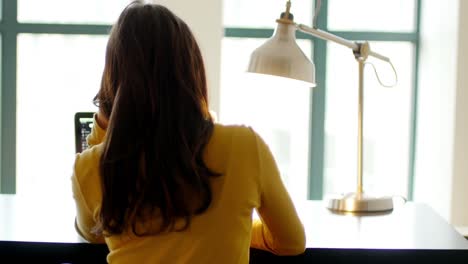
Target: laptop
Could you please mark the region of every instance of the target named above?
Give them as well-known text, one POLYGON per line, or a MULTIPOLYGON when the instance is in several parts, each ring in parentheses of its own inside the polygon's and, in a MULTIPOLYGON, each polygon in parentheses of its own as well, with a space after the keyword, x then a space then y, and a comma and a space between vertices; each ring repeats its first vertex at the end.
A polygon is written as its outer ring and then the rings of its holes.
POLYGON ((87 137, 91 132, 91 131, 93 124, 93 119, 94 113, 92 112, 78 112, 76 113, 75 114, 74 120, 75 134, 75 149, 76 153, 80 153, 86 149, 88 147, 86 139, 87 137))

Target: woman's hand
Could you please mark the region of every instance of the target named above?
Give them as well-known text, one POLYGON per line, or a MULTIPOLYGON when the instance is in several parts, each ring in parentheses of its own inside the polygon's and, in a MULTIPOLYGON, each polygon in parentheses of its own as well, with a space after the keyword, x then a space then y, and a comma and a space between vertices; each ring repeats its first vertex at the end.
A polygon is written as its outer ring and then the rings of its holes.
POLYGON ((99 110, 96 115, 96 119, 97 123, 102 129, 106 130, 108 126, 108 118, 99 110))

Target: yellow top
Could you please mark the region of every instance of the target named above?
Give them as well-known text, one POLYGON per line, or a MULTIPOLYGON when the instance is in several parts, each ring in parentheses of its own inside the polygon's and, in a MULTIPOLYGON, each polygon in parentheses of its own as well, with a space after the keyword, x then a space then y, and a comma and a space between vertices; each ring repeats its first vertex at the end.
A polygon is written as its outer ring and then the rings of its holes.
POLYGON ((102 142, 105 137, 105 132, 95 121, 93 129, 88 138, 89 148, 76 156, 74 171, 72 178, 73 193, 77 208, 76 229, 88 241, 94 243, 106 243, 110 251, 106 261, 110 263, 249 263, 249 247, 267 250, 279 255, 296 255, 305 251, 305 232, 291 200, 283 184, 277 167, 269 148, 258 134, 248 126, 227 126, 216 124, 212 135, 205 149, 204 159, 208 167, 223 175, 212 179, 213 199, 211 205, 203 214, 193 217, 190 227, 183 232, 169 232, 158 235, 139 237, 129 233, 107 237, 96 237, 91 231, 97 218, 102 198, 99 175, 99 162, 103 148, 102 142), (257 210, 260 219, 252 220, 253 208, 257 210))

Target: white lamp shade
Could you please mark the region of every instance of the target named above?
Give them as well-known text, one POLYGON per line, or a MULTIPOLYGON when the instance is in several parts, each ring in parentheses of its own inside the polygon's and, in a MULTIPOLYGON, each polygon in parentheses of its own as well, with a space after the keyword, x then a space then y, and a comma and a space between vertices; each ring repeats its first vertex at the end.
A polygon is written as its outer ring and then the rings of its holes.
POLYGON ((247 72, 272 75, 289 78, 305 82, 311 87, 315 87, 315 66, 306 56, 297 44, 295 34, 296 29, 294 24, 288 24, 279 22, 277 27, 272 37, 254 51, 251 55, 247 72))

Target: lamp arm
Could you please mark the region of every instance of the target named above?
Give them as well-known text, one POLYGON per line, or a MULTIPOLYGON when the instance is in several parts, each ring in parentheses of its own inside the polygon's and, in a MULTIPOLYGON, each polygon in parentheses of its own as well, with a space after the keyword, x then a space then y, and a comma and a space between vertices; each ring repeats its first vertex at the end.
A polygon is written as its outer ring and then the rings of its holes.
POLYGON ((392 68, 393 66, 393 65, 388 57, 382 55, 373 51, 369 50, 369 54, 367 55, 372 56, 386 62, 391 64, 392 68))
MULTIPOLYGON (((347 47, 353 50, 353 52, 361 52, 360 50, 360 46, 356 42, 350 41, 330 33, 321 30, 316 28, 312 28, 303 24, 296 24, 296 28, 301 31, 308 34, 325 40, 332 41, 336 43, 347 47)), ((374 57, 384 61, 390 63, 390 59, 387 57, 373 51, 369 50, 368 50, 366 55, 374 57)))
POLYGON ((321 29, 312 28, 303 24, 296 24, 297 29, 298 29, 303 32, 313 36, 318 37, 325 40, 332 41, 347 47, 353 50, 354 51, 359 51, 359 45, 356 43, 345 39, 327 32, 320 30, 321 29))

